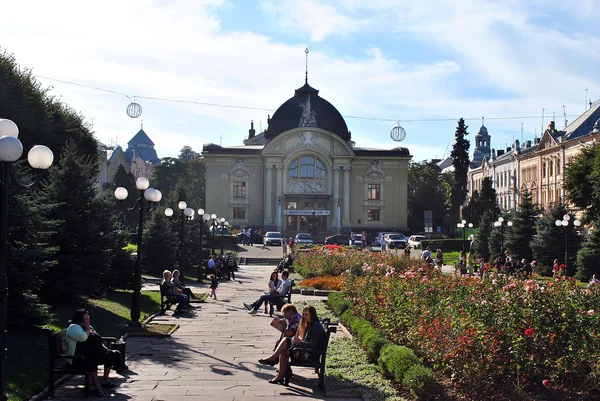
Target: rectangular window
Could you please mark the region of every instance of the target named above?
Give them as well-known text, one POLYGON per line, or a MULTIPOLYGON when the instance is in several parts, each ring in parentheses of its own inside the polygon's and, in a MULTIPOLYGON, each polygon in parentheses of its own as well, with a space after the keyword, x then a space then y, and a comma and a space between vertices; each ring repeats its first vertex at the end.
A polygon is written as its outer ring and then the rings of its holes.
POLYGON ((380 200, 380 184, 368 184, 368 200, 380 200))
POLYGON ((233 197, 236 198, 246 198, 246 183, 244 182, 239 182, 239 181, 233 183, 233 193, 234 191, 233 197))
POLYGON ((368 209, 367 211, 368 217, 368 221, 380 221, 380 209, 368 209))
POLYGON ((245 220, 245 208, 241 207, 234 207, 233 210, 233 219, 240 219, 245 220))

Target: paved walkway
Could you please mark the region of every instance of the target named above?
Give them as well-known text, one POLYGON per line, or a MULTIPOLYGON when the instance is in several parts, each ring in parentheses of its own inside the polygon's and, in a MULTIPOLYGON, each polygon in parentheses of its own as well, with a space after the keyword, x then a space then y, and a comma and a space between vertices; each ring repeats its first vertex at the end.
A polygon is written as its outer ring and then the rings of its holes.
MULTIPOLYGON (((325 399, 324 393, 317 388, 318 378, 313 369, 295 368, 289 387, 267 383, 268 379, 274 377, 276 368, 260 365, 256 360, 268 356, 279 337, 279 332, 269 326, 271 318, 265 314, 248 315, 242 303, 254 301, 265 289, 272 266, 241 266, 235 277, 239 281, 223 282, 219 287, 217 293, 219 300, 208 299, 198 310, 186 317, 173 317, 171 310, 164 316, 158 316, 152 322, 178 323, 180 327, 170 338, 134 337, 127 340, 127 364, 130 371, 124 376, 110 374, 119 387, 104 396, 112 400, 166 401, 217 400, 251 400, 272 401, 297 400, 302 398, 325 399)), ((81 390, 83 382, 82 377, 74 377, 56 390, 56 400, 86 400, 81 390)), ((304 296, 293 294, 293 300, 324 298, 304 296)), ((205 285, 196 287, 195 292, 209 291, 205 285)), ((341 336, 341 331, 333 336, 341 336)), ((258 249, 249 252, 259 253, 258 249)), ((155 285, 148 289, 157 289, 155 285)))

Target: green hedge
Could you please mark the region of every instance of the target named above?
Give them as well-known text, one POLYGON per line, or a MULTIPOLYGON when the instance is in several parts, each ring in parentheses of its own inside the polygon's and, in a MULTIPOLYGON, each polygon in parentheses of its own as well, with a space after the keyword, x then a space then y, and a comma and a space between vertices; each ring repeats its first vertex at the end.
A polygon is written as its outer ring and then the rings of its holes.
POLYGON ((422 361, 414 353, 410 348, 389 343, 382 348, 378 360, 378 364, 386 376, 392 377, 397 381, 401 383, 403 382, 406 372, 414 365, 421 365, 422 361))
MULTIPOLYGON (((463 239, 434 239, 430 240, 423 240, 420 242, 420 246, 423 251, 428 245, 435 256, 436 249, 440 249, 444 252, 461 251, 463 248, 463 239)), ((466 252, 468 252, 470 240, 464 240, 464 248, 466 252)))
POLYGON ((396 345, 387 339, 367 320, 353 314, 351 303, 344 299, 343 293, 329 293, 328 298, 328 303, 334 313, 340 317, 340 321, 354 333, 372 360, 376 361, 383 373, 400 383, 408 382, 407 389, 417 397, 424 397, 429 390, 432 395, 437 393, 437 381, 431 370, 423 367, 421 359, 417 357, 413 351, 407 347, 396 345))
POLYGON ((406 371, 402 383, 405 388, 410 391, 411 394, 420 400, 436 399, 441 391, 441 387, 432 371, 420 364, 415 364, 406 371))
POLYGON ((346 300, 343 294, 339 292, 333 292, 328 294, 328 303, 330 307, 333 311, 335 315, 340 316, 347 310, 352 308, 352 303, 346 300))

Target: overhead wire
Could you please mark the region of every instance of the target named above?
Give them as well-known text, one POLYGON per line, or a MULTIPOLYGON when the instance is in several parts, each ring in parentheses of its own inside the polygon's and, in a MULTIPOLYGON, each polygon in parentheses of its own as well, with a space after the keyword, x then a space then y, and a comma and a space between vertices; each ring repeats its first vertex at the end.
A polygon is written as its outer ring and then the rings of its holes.
MULTIPOLYGON (((269 108, 248 106, 196 101, 149 96, 143 96, 137 95, 131 96, 125 93, 103 88, 59 79, 40 75, 35 75, 36 77, 66 84, 113 94, 125 96, 130 100, 132 98, 179 103, 225 108, 252 110, 267 111, 274 112, 276 109, 269 108)), ((349 115, 343 115, 344 118, 387 122, 401 122, 405 123, 422 122, 437 122, 456 121, 456 118, 434 118, 412 119, 404 119, 376 117, 355 116, 349 115)), ((542 116, 505 116, 503 117, 484 117, 488 120, 514 120, 537 119, 542 116)), ((462 118, 466 121, 481 120, 481 117, 462 118)), ((565 115, 568 117, 577 117, 580 115, 565 115)))

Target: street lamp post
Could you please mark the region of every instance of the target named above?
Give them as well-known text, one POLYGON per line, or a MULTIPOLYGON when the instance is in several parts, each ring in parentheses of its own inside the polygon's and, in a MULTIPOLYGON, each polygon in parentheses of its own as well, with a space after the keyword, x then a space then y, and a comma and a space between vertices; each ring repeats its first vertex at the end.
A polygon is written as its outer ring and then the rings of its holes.
POLYGON ((508 220, 505 224, 505 220, 503 217, 499 217, 497 221, 493 223, 496 228, 500 228, 501 232, 501 247, 500 251, 501 255, 504 250, 503 244, 504 240, 504 232, 505 226, 511 227, 513 226, 513 222, 508 220))
POLYGON ((211 219, 211 216, 207 213, 205 213, 204 209, 198 209, 198 214, 200 217, 200 239, 199 243, 200 251, 200 261, 198 271, 198 281, 199 283, 202 279, 203 257, 203 235, 204 223, 211 219))
POLYGON ((127 189, 123 187, 119 187, 115 189, 114 195, 123 209, 127 211, 131 211, 138 207, 139 215, 137 235, 137 252, 135 266, 133 288, 133 293, 130 316, 131 318, 130 326, 138 326, 142 325, 139 321, 140 317, 141 278, 142 256, 142 239, 144 215, 144 210, 150 213, 162 198, 162 195, 160 191, 149 187, 149 180, 144 177, 139 177, 136 182, 136 187, 140 192, 140 196, 131 208, 127 208, 123 206, 123 201, 128 197, 128 193, 127 189), (144 198, 146 201, 146 207, 144 207, 144 198))
POLYGON ((218 224, 217 217, 217 215, 213 213, 211 216, 210 216, 213 221, 212 224, 212 255, 215 255, 215 238, 216 228, 218 224))
MULTIPOLYGON (((180 264, 179 262, 180 278, 181 282, 184 283, 185 277, 185 264, 186 260, 185 241, 185 222, 192 219, 195 213, 195 211, 187 206, 187 204, 185 201, 181 201, 177 204, 180 211, 180 215, 175 219, 175 222, 181 220, 180 237, 180 264)), ((165 208, 165 215, 169 218, 173 216, 174 212, 172 208, 165 208)))
MULTIPOLYGON (((457 223, 457 228, 461 228, 462 232, 463 239, 462 244, 462 249, 463 257, 465 254, 465 243, 466 239, 465 236, 466 232, 467 222, 466 220, 463 220, 459 223, 457 223)), ((472 223, 468 223, 468 227, 472 229, 473 225, 472 223)))
MULTIPOLYGON (((6 275, 8 227, 7 220, 8 192, 9 179, 19 186, 26 188, 31 187, 35 182, 24 184, 19 181, 16 175, 13 163, 19 159, 23 152, 23 147, 18 137, 18 127, 12 120, 0 119, 0 303, 0 400, 4 401, 8 400, 5 375, 5 361, 8 355, 6 346, 7 340, 7 314, 8 292, 8 283, 6 275)), ((27 159, 32 168, 44 170, 49 168, 53 161, 53 153, 48 147, 41 145, 35 145, 28 153, 27 159)))
POLYGON ((226 224, 228 227, 229 223, 226 220, 225 218, 221 218, 220 223, 221 221, 221 255, 223 255, 224 251, 224 231, 226 224))
MULTIPOLYGON (((556 220, 554 224, 558 227, 562 227, 561 226, 565 228, 564 232, 565 240, 565 257, 564 261, 565 267, 565 275, 568 276, 568 228, 571 217, 568 213, 563 216, 563 220, 556 220)), ((573 225, 577 228, 581 226, 581 221, 577 219, 573 220, 573 225)))

